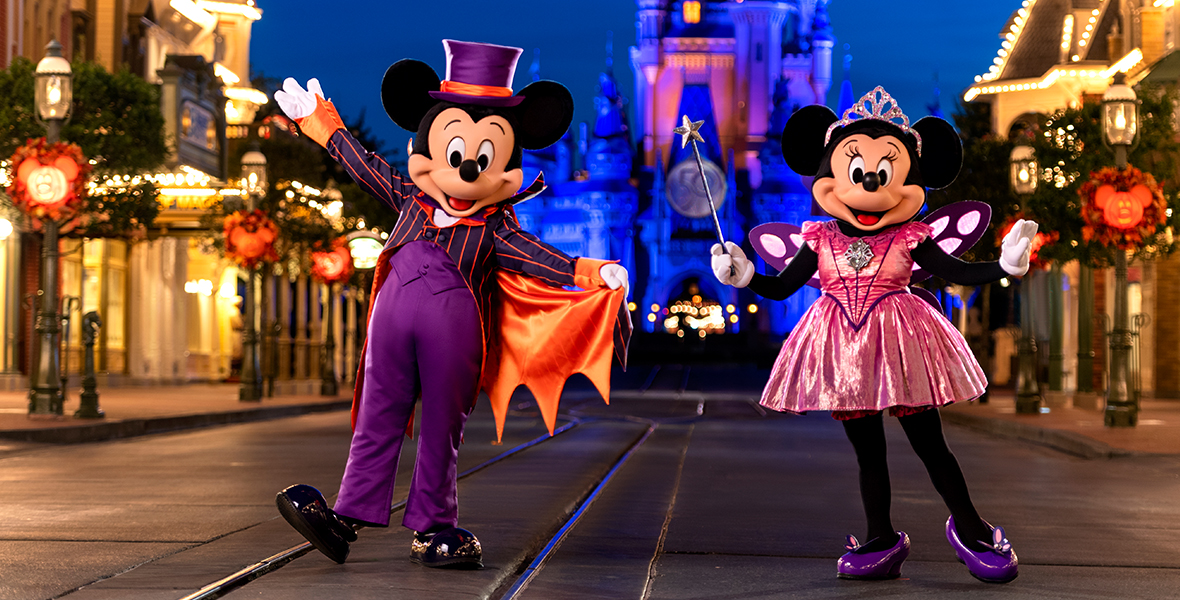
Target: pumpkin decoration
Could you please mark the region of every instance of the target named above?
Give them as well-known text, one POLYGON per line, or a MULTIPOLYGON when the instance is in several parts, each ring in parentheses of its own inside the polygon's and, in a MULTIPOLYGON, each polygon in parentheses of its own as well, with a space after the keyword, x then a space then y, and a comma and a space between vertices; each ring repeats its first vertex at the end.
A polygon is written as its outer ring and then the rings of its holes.
POLYGON ((311 273, 313 277, 322 282, 329 285, 346 281, 351 277, 353 270, 352 258, 346 243, 341 239, 335 239, 331 245, 331 249, 327 250, 313 251, 310 256, 312 262, 311 273))
POLYGON ((44 219, 64 222, 75 217, 82 206, 86 195, 86 184, 90 166, 77 145, 61 143, 48 144, 43 137, 29 141, 15 151, 10 161, 14 170, 11 182, 6 191, 18 208, 32 219, 35 227, 44 219))
POLYGON ((253 268, 263 261, 273 262, 278 260, 275 244, 278 234, 278 227, 260 209, 249 211, 237 211, 227 216, 224 225, 224 232, 226 248, 226 255, 237 263, 248 268, 253 268))
POLYGON ((1157 232, 1157 228, 1165 222, 1167 214, 1167 204, 1160 187, 1152 175, 1128 165, 1124 170, 1108 167, 1091 173, 1091 178, 1078 189, 1081 200, 1081 213, 1085 224, 1082 231, 1084 240, 1088 242, 1095 240, 1104 245, 1126 250, 1136 250, 1148 244, 1157 232))

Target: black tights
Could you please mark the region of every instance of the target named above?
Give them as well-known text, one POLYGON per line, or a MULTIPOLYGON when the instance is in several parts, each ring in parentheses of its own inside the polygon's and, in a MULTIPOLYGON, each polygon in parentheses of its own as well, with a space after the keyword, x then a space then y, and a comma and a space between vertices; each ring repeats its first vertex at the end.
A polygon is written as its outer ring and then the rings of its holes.
MULTIPOLYGON (((954 519, 960 538, 969 545, 979 547, 971 542, 990 539, 990 532, 983 523, 971 501, 965 480, 956 459, 949 449, 942 434, 941 419, 937 408, 898 418, 915 452, 925 465, 934 486, 944 500, 954 519)), ((854 448, 858 459, 860 488, 868 525, 867 541, 877 539, 865 550, 872 551, 887 549, 896 543, 897 537, 890 518, 891 491, 886 456, 886 443, 882 412, 871 416, 842 421, 847 436, 854 448)))

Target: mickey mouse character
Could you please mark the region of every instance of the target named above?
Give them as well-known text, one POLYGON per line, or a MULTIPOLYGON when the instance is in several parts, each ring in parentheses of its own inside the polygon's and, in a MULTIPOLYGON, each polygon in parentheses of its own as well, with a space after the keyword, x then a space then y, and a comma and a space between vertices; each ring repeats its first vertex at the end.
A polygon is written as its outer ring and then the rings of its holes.
POLYGON ((540 193, 544 186, 540 177, 522 192, 522 149, 541 149, 559 140, 571 122, 574 107, 569 92, 559 83, 538 80, 513 95, 510 85, 522 49, 444 39, 448 75, 443 81, 422 61, 402 60, 389 67, 382 84, 382 102, 392 121, 415 133, 406 177, 363 147, 346 129, 314 78, 306 91, 291 78, 275 96, 280 108, 348 170, 361 187, 401 215, 381 254, 375 276, 366 344, 358 374, 352 415, 354 434, 338 498, 332 509, 316 489, 302 484, 281 491, 276 501, 283 516, 325 555, 343 564, 358 526, 388 526, 394 481, 403 437, 412 430, 413 405, 420 396, 422 412, 417 461, 402 524, 414 531, 410 560, 428 566, 482 566, 480 543, 471 532, 457 527, 456 463, 465 422, 481 387, 490 393, 500 435, 509 397, 518 384, 530 385, 552 434, 561 385, 572 372, 584 372, 607 398, 612 355, 624 363, 631 324, 625 306, 627 271, 613 262, 570 257, 520 228, 511 205, 540 193), (586 291, 563 290, 560 286, 577 286, 586 291))
POLYGON ((712 250, 712 268, 721 283, 748 288, 768 299, 785 300, 818 272, 822 294, 785 341, 760 402, 777 411, 829 410, 841 422, 858 458, 862 498, 868 523, 866 544, 848 535, 847 552, 838 561, 837 577, 851 579, 896 579, 911 544, 905 532, 894 531, 890 518, 890 490, 882 412, 886 410, 899 421, 952 515, 946 522, 947 539, 975 578, 1001 584, 1017 577, 1017 558, 1001 529, 981 519, 971 501, 961 469, 942 436, 939 406, 976 398, 985 391, 986 378, 961 334, 934 307, 907 288, 916 265, 950 282, 972 286, 1026 273, 1036 222, 1018 221, 1003 241, 999 262, 965 263, 940 248, 930 224, 914 220, 925 203, 926 188, 944 188, 954 180, 962 166, 962 145, 951 125, 929 116, 911 125, 894 100, 878 86, 839 118, 825 106, 808 106, 793 114, 780 138, 787 164, 802 176, 814 176, 812 196, 834 221, 803 223, 801 248, 777 277, 758 274, 739 246, 728 242, 726 255, 718 244, 712 250))

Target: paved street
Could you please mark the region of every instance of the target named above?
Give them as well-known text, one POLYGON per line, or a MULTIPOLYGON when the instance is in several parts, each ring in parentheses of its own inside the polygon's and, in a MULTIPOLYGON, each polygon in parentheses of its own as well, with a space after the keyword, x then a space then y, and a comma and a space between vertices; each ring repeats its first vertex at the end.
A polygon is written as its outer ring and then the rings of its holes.
MULTIPOLYGON (((346 565, 337 565, 314 551, 274 560, 254 580, 230 590, 225 597, 298 599, 431 597, 444 598, 857 598, 861 597, 1176 598, 1180 576, 1180 456, 1142 456, 1089 460, 956 427, 946 430, 983 517, 1005 527, 1021 559, 1021 577, 1004 587, 979 583, 957 562, 941 531, 947 513, 895 421, 888 419, 895 525, 911 534, 914 549, 898 582, 837 581, 834 566, 846 533, 863 534, 854 457, 838 423, 823 413, 799 417, 765 414, 744 398, 752 382, 667 370, 635 370, 621 386, 649 393, 620 393, 609 407, 572 388, 561 433, 550 439, 524 399, 508 423, 503 445, 494 445, 491 415, 481 406, 470 422, 459 461, 462 472, 537 438, 545 440, 464 476, 460 483, 460 524, 476 532, 485 547, 485 569, 474 571, 431 570, 408 562, 410 532, 399 526, 363 530, 346 565), (711 391, 701 399, 674 399, 679 388, 711 391), (550 544, 573 514, 577 520, 558 544, 550 544)), ((276 490, 303 481, 334 495, 348 451, 348 413, 341 411, 107 442, 69 445, 13 444, 0 457, 0 599, 181 599, 244 568, 298 547, 303 540, 278 517, 272 501, 276 490)), ((414 449, 407 445, 394 501, 404 498, 414 449)))

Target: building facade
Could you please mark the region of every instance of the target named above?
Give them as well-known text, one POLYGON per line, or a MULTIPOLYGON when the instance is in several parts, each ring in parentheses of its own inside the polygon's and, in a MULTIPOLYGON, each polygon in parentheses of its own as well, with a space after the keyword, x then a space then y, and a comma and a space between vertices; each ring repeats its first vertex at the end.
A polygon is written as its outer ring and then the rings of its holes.
MULTIPOLYGON (((1118 72, 1125 73, 1128 85, 1149 82, 1175 85, 1180 78, 1180 11, 1171 0, 1025 0, 1001 28, 999 47, 993 63, 963 95, 965 101, 986 103, 990 106, 993 131, 1000 136, 1015 137, 1036 126, 1036 115, 1079 105, 1086 99, 1100 98, 1118 72)), ((1180 372, 1173 367, 1180 361, 1180 322, 1166 308, 1180 301, 1180 289, 1174 284, 1180 277, 1180 259, 1172 258, 1132 264, 1128 272, 1130 313, 1146 315, 1152 324, 1141 329, 1137 340, 1139 360, 1131 365, 1144 393, 1162 397, 1180 397, 1180 372)), ((1033 306, 1037 335, 1047 342, 1053 323, 1059 320, 1064 334, 1065 388, 1077 388, 1079 379, 1093 380, 1095 389, 1102 391, 1106 343, 1101 328, 1097 327, 1091 344, 1096 355, 1093 373, 1078 373, 1079 266, 1073 262, 1063 267, 1060 281, 1051 272, 1036 274, 1030 282, 1041 301, 1033 306), (1052 296, 1061 294, 1063 310, 1050 312, 1052 296)), ((1099 270, 1094 273, 1094 312, 1112 319, 1114 286, 1113 275, 1099 270)))

